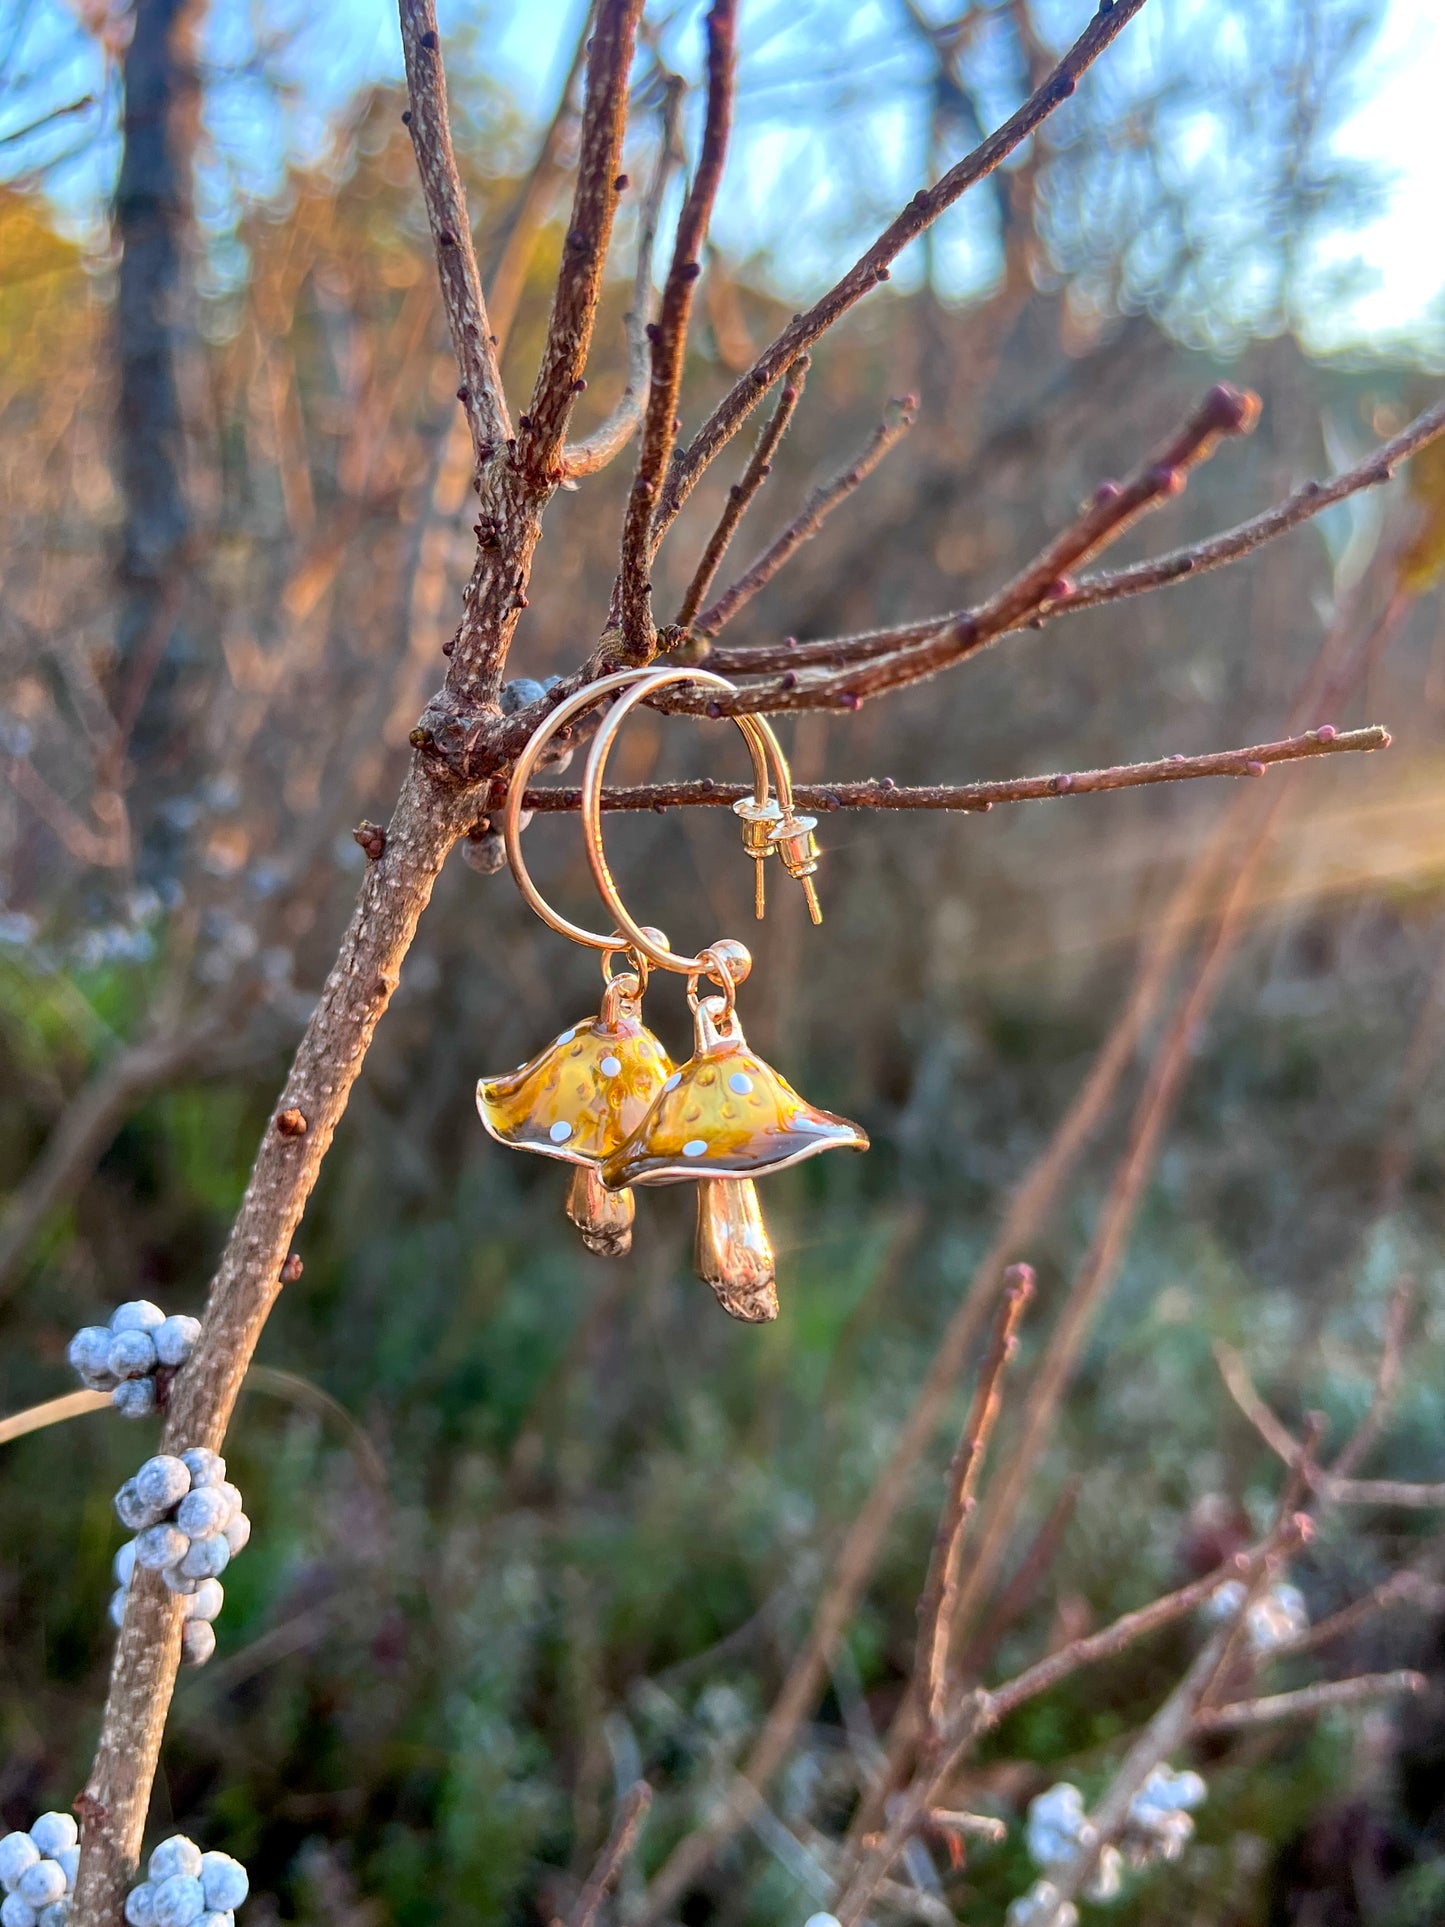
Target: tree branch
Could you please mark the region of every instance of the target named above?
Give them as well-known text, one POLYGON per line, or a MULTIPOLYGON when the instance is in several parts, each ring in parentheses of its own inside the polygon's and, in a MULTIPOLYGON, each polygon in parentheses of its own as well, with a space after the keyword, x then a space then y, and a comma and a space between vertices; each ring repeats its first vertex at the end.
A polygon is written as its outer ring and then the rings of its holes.
MULTIPOLYGON (((1089 576, 1041 602, 1026 618, 1027 626, 1038 626, 1064 615, 1163 587, 1234 561, 1308 521, 1311 517, 1363 490, 1387 482, 1398 465, 1445 432, 1444 402, 1422 413, 1400 433, 1359 462, 1324 482, 1310 481, 1257 516, 1226 531, 1126 569, 1089 576)), ((854 635, 779 646, 772 644, 726 647, 710 660, 728 675, 788 675, 815 666, 837 669, 929 645, 937 647, 941 660, 956 661, 1002 636, 988 618, 989 603, 973 608, 854 635)), ((787 705, 752 701, 749 706, 770 709, 787 705)), ((774 686, 781 696, 795 687, 774 686)))
MULTIPOLYGON (((867 809, 872 810, 987 811, 997 803, 1041 800, 1207 777, 1258 777, 1271 765, 1342 753, 1368 752, 1390 747, 1390 732, 1378 725, 1342 732, 1328 726, 1274 742, 1190 757, 1180 755, 1099 770, 995 780, 966 785, 901 787, 884 778, 862 782, 794 786, 795 802, 809 810, 867 809)), ((602 808, 615 811, 664 810, 674 807, 726 807, 752 791, 748 785, 704 778, 670 784, 651 784, 603 789, 602 808)), ((529 811, 555 812, 580 809, 581 791, 574 787, 539 787, 526 790, 523 807, 529 811)))
POLYGON ((1409 1696, 1424 1692, 1429 1684, 1424 1675, 1410 1670, 1356 1676, 1341 1681, 1325 1682, 1295 1691, 1232 1702, 1198 1711, 1192 1722, 1193 1733, 1211 1734, 1238 1731, 1284 1718, 1310 1715, 1340 1706, 1356 1705, 1373 1699, 1409 1696))
POLYGON ((920 1628, 912 1683, 919 1709, 932 1734, 942 1733, 948 1680, 948 1666, 959 1565, 967 1529, 975 1507, 975 1492, 987 1446, 1001 1406, 1003 1373, 1017 1346, 1016 1329, 1034 1291, 1034 1272, 1027 1265, 1015 1265, 1005 1275, 1004 1288, 992 1336, 979 1371, 974 1397, 948 1472, 946 1491, 919 1608, 920 1628))
POLYGON ((705 548, 673 622, 678 631, 689 631, 744 513, 772 471, 772 458, 786 431, 802 394, 811 359, 805 354, 793 365, 782 388, 774 412, 760 434, 741 479, 730 487, 727 502, 705 548))
POLYGON ((409 99, 408 120, 436 256, 445 311, 462 383, 459 396, 466 410, 476 471, 480 474, 498 448, 510 438, 511 427, 475 255, 465 196, 455 159, 446 104, 445 80, 434 0, 399 0, 399 16, 409 99))
POLYGON ((678 401, 695 285, 701 270, 700 259, 725 161, 734 97, 736 0, 715 0, 708 14, 708 97, 703 137, 696 173, 679 221, 657 321, 650 330, 651 372, 639 459, 624 518, 617 604, 625 660, 641 664, 649 660, 655 648, 649 570, 656 543, 654 524, 659 497, 675 445, 678 401))
POLYGON ((648 328, 650 319, 655 245, 661 207, 669 181, 680 159, 677 142, 677 122, 684 86, 678 76, 668 76, 662 111, 660 146, 648 193, 639 215, 637 254, 630 305, 624 318, 629 362, 623 392, 611 414, 586 437, 565 447, 561 464, 569 480, 601 471, 628 444, 641 422, 648 380, 649 356, 648 328))
MULTIPOLYGON (((1386 1480, 1365 1480, 1338 1477, 1306 1457, 1305 1474, 1310 1489, 1322 1499, 1335 1504, 1355 1504, 1425 1510, 1445 1508, 1445 1483, 1435 1484, 1386 1480)), ((1224 1383, 1235 1403, 1269 1448, 1288 1463, 1298 1460, 1303 1448, 1259 1394, 1240 1355, 1221 1340, 1212 1347, 1224 1383)))
POLYGON ((1419 415, 1399 433, 1356 464, 1324 482, 1309 480, 1287 497, 1255 517, 1207 539, 1137 565, 1085 579, 1047 613, 1062 614, 1152 590, 1232 562, 1312 519, 1315 515, 1361 491, 1391 481, 1396 467, 1445 432, 1445 404, 1444 400, 1419 415))
POLYGON ((629 1790, 621 1802, 613 1829, 584 1887, 570 1918, 569 1927, 592 1927, 603 1901, 633 1849, 652 1802, 652 1790, 646 1781, 638 1781, 629 1790))
POLYGON ((913 425, 917 411, 917 398, 911 395, 891 402, 883 419, 866 444, 844 469, 812 492, 799 513, 745 572, 691 624, 693 634, 711 640, 791 559, 804 542, 817 534, 832 511, 860 486, 913 425))
POLYGON ((543 137, 534 162, 508 214, 495 266, 489 276, 488 309, 499 358, 505 349, 519 307, 535 245, 562 170, 563 133, 573 115, 573 94, 585 60, 595 7, 589 4, 552 118, 543 137))
POLYGON ((1185 423, 1122 483, 1104 481, 1072 520, 1031 562, 976 610, 956 618, 947 629, 918 638, 895 653, 880 656, 873 650, 866 665, 803 679, 796 674, 793 650, 776 689, 779 701, 766 707, 833 706, 856 707, 861 700, 931 675, 1018 628, 1070 594, 1074 584, 1068 572, 1115 542, 1142 516, 1174 499, 1185 488, 1191 470, 1215 453, 1221 439, 1251 433, 1259 414, 1258 398, 1222 383, 1210 389, 1185 423))
POLYGON ((724 397, 689 446, 669 480, 660 508, 656 535, 660 536, 689 496, 702 473, 784 372, 858 301, 888 277, 890 262, 963 194, 994 171, 1076 88, 1080 78, 1145 4, 1143 0, 1103 0, 1093 20, 1037 90, 1004 124, 929 189, 922 189, 834 287, 819 302, 788 325, 724 397))
POLYGON ((590 43, 576 186, 546 338, 527 415, 518 420, 516 466, 535 482, 549 483, 563 478, 562 447, 575 402, 583 382, 621 182, 619 171, 628 105, 628 79, 643 0, 600 0, 590 43))

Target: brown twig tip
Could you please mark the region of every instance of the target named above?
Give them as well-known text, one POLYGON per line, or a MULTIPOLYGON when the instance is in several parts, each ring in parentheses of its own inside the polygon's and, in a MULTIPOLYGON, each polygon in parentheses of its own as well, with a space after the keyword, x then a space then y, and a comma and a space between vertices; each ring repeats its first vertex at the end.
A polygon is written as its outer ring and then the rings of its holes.
POLYGON ((1235 435, 1251 433, 1257 424, 1261 411, 1260 397, 1252 391, 1237 389, 1226 383, 1219 383, 1210 389, 1205 397, 1202 412, 1209 420, 1217 433, 1235 435))
POLYGON ((297 1108, 291 1107, 279 1113, 275 1120, 277 1132, 284 1137, 297 1138, 304 1136, 308 1128, 308 1122, 304 1114, 297 1108))
POLYGON ((1193 1729, 1198 1734, 1223 1733, 1263 1725, 1282 1718, 1305 1716, 1379 1699, 1416 1696, 1427 1690, 1429 1683, 1425 1676, 1410 1669, 1387 1673, 1356 1676, 1337 1681, 1325 1682, 1298 1690, 1203 1709, 1194 1716, 1193 1729))
POLYGON ((304 1268, 302 1258, 296 1253, 292 1251, 284 1261, 279 1272, 280 1282, 284 1285, 294 1284, 302 1277, 304 1268))
POLYGON ((1005 1296, 1011 1304, 1018 1304, 1021 1309, 1028 1304, 1036 1288, 1036 1274, 1032 1266, 1022 1261, 1009 1266, 1004 1273, 1004 1288, 1005 1296))
POLYGON ((379 825, 364 819, 352 832, 353 837, 370 861, 378 861, 385 850, 386 842, 385 830, 379 825))
POLYGON ((611 1834, 591 1872, 570 1917, 569 1927, 592 1927, 609 1890, 635 1847, 640 1830, 652 1803, 652 1789, 646 1781, 638 1781, 630 1788, 621 1801, 611 1834))

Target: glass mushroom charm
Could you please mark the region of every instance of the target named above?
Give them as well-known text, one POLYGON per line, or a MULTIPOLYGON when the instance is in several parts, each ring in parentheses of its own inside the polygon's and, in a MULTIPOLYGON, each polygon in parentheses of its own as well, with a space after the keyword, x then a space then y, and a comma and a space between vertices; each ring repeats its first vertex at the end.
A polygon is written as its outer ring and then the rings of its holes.
MULTIPOLYGON (((832 1148, 867 1149, 868 1138, 855 1124, 806 1104, 779 1074, 748 1048, 734 1009, 735 990, 751 970, 751 956, 742 943, 722 939, 694 957, 674 953, 636 922, 623 903, 606 858, 601 831, 602 783, 609 751, 629 710, 671 683, 694 681, 730 689, 723 679, 683 668, 643 671, 616 701, 597 731, 584 772, 581 801, 586 853, 600 896, 633 950, 656 966, 686 975, 695 1022, 694 1054, 687 1064, 669 1077, 643 1121, 601 1165, 602 1182, 611 1188, 689 1181, 698 1182, 697 1269, 729 1314, 748 1322, 769 1322, 778 1316, 775 1263, 752 1179, 832 1148), (698 994, 704 977, 722 988, 719 997, 698 994)), ((767 836, 790 874, 802 882, 813 922, 822 918, 812 880, 818 864, 813 820, 795 816, 789 772, 776 738, 762 717, 747 719, 762 741, 777 788, 780 811, 767 836)), ((745 849, 756 858, 754 839, 745 836, 745 849)))
POLYGON ((531 1060, 504 1076, 478 1080, 477 1107, 486 1130, 502 1144, 571 1163, 576 1166, 565 1210, 589 1249, 602 1255, 623 1256, 630 1248, 635 1205, 629 1188, 606 1189, 597 1174, 600 1161, 629 1137, 643 1119, 673 1068, 661 1043, 640 1020, 643 967, 637 974, 625 973, 607 981, 600 1011, 565 1031, 531 1060))
MULTIPOLYGON (((668 1078, 640 1125, 601 1165, 602 1182, 613 1187, 693 1181, 698 1187, 695 1257, 697 1271, 730 1315, 746 1322, 768 1322, 779 1316, 775 1264, 753 1179, 833 1148, 868 1149, 868 1138, 854 1123, 808 1105, 775 1070, 749 1049, 731 1003, 736 955, 716 954, 716 965, 728 987, 725 996, 691 997, 695 1013, 695 1049, 692 1058, 668 1078)), ((719 945, 717 953, 736 952, 742 946, 719 945)))

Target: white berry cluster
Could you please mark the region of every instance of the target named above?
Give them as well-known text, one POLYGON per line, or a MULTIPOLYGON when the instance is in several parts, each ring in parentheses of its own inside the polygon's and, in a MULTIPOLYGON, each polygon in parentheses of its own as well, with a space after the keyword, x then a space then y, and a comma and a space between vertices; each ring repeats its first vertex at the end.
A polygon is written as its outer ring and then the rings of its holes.
MULTIPOLYGON (((1102 1904, 1119 1897, 1126 1868, 1138 1870, 1155 1862, 1178 1860, 1194 1830, 1192 1812, 1207 1796, 1205 1781, 1194 1771, 1174 1772, 1164 1765, 1156 1766, 1132 1801, 1119 1845, 1104 1845, 1083 1897, 1102 1904)), ((1009 1907, 1006 1927, 1031 1927, 1032 1922, 1047 1918, 1059 1899, 1055 1878, 1097 1843, 1097 1830, 1088 1818, 1080 1789, 1062 1781, 1030 1802, 1026 1824, 1026 1845, 1031 1858, 1045 1876, 1009 1907)), ((1058 1912, 1059 1927, 1075 1927, 1078 1912, 1067 1902, 1058 1912)))
MULTIPOLYGON (((1281 1581, 1273 1584, 1250 1606, 1246 1614, 1246 1633, 1255 1658, 1261 1658, 1292 1642, 1308 1630, 1310 1622, 1305 1599, 1299 1589, 1290 1583, 1281 1581)), ((1205 1608, 1206 1616, 1216 1623, 1227 1620, 1237 1613, 1246 1595, 1244 1581, 1230 1580, 1221 1585, 1210 1597, 1205 1608)))
POLYGON ((77 1823, 69 1813, 49 1812, 39 1817, 29 1832, 12 1832, 0 1839, 0 1883, 5 1891, 0 1916, 3 1927, 63 1927, 68 1915, 79 1856, 77 1823))
POLYGON ((1071 1901, 1060 1904, 1059 1890, 1049 1879, 1039 1879, 1023 1894, 1010 1903, 1005 1916, 1005 1927, 1033 1927, 1045 1920, 1052 1920, 1056 1927, 1078 1927, 1079 1910, 1071 1901))
POLYGON ((89 1390, 110 1392, 114 1407, 126 1417, 143 1418, 155 1410, 157 1403, 156 1372, 160 1369, 177 1369, 188 1361, 200 1334, 200 1321, 185 1315, 166 1316, 157 1305, 144 1299, 118 1305, 106 1326, 86 1326, 77 1332, 68 1346, 68 1361, 89 1390))
POLYGON ((234 1913, 247 1897, 250 1885, 244 1865, 229 1855, 214 1851, 204 1853, 185 1836, 176 1835, 160 1844, 150 1855, 147 1870, 148 1878, 129 1892, 123 1913, 130 1927, 234 1927, 234 1913))
POLYGON ((135 1567, 159 1571, 166 1587, 184 1600, 183 1660, 192 1665, 204 1664, 215 1649, 214 1622, 224 1601, 219 1576, 249 1541, 251 1529, 238 1489, 226 1481, 226 1462, 216 1453, 197 1446, 176 1457, 162 1454, 147 1460, 116 1494, 115 1509, 121 1521, 137 1535, 119 1550, 113 1567, 118 1587, 109 1605, 113 1622, 119 1627, 135 1567))
POLYGON ((1187 1770, 1176 1773, 1162 1765, 1155 1767, 1131 1803, 1127 1825, 1121 1843, 1127 1865, 1137 1869, 1156 1861, 1177 1861, 1194 1832, 1193 1810, 1202 1804, 1208 1792, 1200 1774, 1187 1770))

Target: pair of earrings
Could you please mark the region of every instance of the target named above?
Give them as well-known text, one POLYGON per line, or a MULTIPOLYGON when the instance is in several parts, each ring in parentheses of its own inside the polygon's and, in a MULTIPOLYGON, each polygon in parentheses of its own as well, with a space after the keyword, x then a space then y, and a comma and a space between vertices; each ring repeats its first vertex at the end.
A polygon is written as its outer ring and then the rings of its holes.
MULTIPOLYGON (((589 1249, 618 1256, 630 1249, 635 1187, 688 1181, 697 1185, 696 1269, 730 1314, 749 1323, 778 1317, 775 1262, 753 1180, 831 1148, 868 1149, 868 1138, 855 1124, 809 1105, 746 1043, 735 1007, 736 991, 752 969, 746 945, 720 938, 695 955, 673 952, 663 931, 636 922, 623 901, 604 855, 601 800, 606 761, 628 712, 671 683, 687 683, 732 693, 734 685, 707 670, 679 667, 615 673, 592 683, 558 706, 533 735, 515 765, 506 802, 503 834, 510 868, 527 903, 553 930, 601 953, 604 990, 600 1011, 571 1026, 516 1071, 477 1083, 477 1106, 487 1132, 504 1144, 574 1164, 566 1209, 589 1249), (615 929, 604 936, 561 916, 538 892, 520 849, 520 817, 525 787, 550 737, 605 694, 615 698, 594 739, 583 776, 581 814, 589 868, 615 929), (641 1019, 642 1000, 653 968, 683 975, 694 1020, 693 1055, 679 1067, 641 1019)), ((771 727, 759 716, 737 715, 753 763, 754 793, 736 804, 746 853, 756 864, 755 910, 764 915, 766 865, 774 855, 803 886, 814 923, 822 921, 813 879, 818 864, 814 819, 796 814, 787 764, 771 727)))

